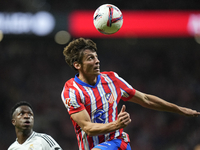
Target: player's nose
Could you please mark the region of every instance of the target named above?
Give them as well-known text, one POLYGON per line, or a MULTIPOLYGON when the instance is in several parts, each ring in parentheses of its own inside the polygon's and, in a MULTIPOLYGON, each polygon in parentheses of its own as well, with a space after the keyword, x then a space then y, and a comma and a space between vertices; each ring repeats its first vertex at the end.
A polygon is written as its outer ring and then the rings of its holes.
POLYGON ((97 58, 96 57, 95 63, 100 63, 100 60, 97 58))
POLYGON ((29 118, 30 117, 28 113, 25 113, 24 116, 24 118, 29 118))

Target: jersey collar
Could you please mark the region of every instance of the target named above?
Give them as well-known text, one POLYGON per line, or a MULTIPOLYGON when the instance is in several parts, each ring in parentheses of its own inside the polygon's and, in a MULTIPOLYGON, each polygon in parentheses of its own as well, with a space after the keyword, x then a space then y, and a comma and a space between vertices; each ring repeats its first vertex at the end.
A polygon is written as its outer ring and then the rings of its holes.
POLYGON ((78 77, 79 74, 77 73, 75 76, 75 80, 74 78, 75 82, 76 82, 81 85, 83 86, 92 87, 90 88, 95 88, 99 82, 100 80, 100 75, 97 76, 97 81, 95 85, 94 86, 86 83, 80 80, 78 77))

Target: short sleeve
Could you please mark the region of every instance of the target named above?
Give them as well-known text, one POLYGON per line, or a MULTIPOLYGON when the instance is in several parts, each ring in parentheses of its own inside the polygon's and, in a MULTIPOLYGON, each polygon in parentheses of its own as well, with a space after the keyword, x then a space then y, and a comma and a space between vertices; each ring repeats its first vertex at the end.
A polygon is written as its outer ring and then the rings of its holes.
POLYGON ((81 100, 80 92, 74 88, 68 88, 66 85, 63 89, 61 96, 63 102, 68 111, 68 112, 70 115, 77 112, 81 111, 85 109, 85 107, 81 100))
POLYGON ((114 74, 117 80, 117 82, 120 88, 122 98, 121 96, 121 98, 123 101, 127 101, 132 98, 135 94, 135 92, 136 90, 127 82, 116 73, 114 71, 114 74))

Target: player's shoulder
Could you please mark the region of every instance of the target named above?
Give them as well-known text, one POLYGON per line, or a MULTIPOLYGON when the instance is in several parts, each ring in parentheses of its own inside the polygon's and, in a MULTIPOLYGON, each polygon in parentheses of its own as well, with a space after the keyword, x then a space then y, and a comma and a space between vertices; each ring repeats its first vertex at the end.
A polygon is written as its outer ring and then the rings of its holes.
POLYGON ((102 74, 100 75, 104 76, 115 77, 119 75, 115 72, 113 71, 105 71, 100 73, 102 74))
POLYGON ((71 78, 64 83, 72 83, 73 82, 75 78, 71 78))
POLYGON ((31 139, 38 142, 36 143, 40 143, 42 146, 51 148, 56 147, 60 149, 61 149, 57 142, 52 138, 53 137, 45 133, 41 133, 35 132, 35 134, 31 137, 34 139, 31 139))
POLYGON ((39 138, 46 139, 48 137, 49 138, 53 138, 51 136, 45 133, 38 133, 36 131, 34 137, 39 138))
POLYGON ((41 141, 43 143, 49 144, 50 148, 51 147, 57 144, 55 140, 49 135, 45 133, 35 133, 34 138, 36 138, 36 140, 40 139, 38 140, 41 141))
POLYGON ((66 81, 64 86, 65 88, 68 87, 72 87, 73 85, 74 79, 76 78, 72 78, 70 79, 67 81, 66 81))

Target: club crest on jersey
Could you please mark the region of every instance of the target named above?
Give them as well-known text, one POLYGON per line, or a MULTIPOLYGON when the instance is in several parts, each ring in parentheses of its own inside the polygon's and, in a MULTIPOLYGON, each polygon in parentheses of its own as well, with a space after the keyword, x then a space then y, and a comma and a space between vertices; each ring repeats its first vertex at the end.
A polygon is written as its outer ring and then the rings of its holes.
POLYGON ((105 98, 106 96, 107 101, 112 104, 114 101, 114 97, 112 93, 106 93, 105 98))
POLYGON ((65 102, 67 105, 67 107, 70 107, 72 105, 70 104, 71 98, 67 98, 66 97, 65 102))

